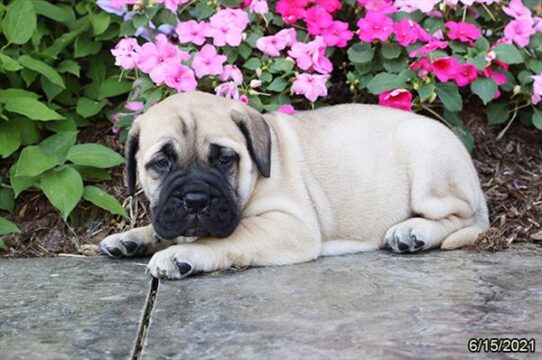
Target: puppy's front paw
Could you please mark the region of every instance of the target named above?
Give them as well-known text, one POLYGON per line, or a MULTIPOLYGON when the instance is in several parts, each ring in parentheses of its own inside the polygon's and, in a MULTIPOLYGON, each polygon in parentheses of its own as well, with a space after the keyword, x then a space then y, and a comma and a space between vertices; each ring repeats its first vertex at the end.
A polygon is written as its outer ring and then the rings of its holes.
POLYGON ((193 271, 193 266, 186 260, 176 258, 175 254, 167 251, 160 251, 152 257, 147 267, 152 276, 157 278, 176 279, 180 279, 190 275, 193 271))
POLYGON ((159 278, 176 279, 180 279, 197 272, 206 272, 213 271, 229 267, 231 263, 227 261, 227 257, 217 255, 210 247, 200 244, 183 244, 181 245, 175 245, 156 253, 151 259, 147 267, 152 276, 159 278))
POLYGON ((129 232, 123 232, 125 233, 114 234, 107 237, 100 242, 100 249, 103 254, 107 255, 112 258, 131 257, 136 257, 145 256, 147 252, 147 245, 139 243, 136 238, 130 235, 129 232))
POLYGON ((426 245, 424 233, 406 223, 401 223, 390 228, 385 235, 385 242, 394 252, 401 253, 411 253, 420 251, 425 249, 426 245))

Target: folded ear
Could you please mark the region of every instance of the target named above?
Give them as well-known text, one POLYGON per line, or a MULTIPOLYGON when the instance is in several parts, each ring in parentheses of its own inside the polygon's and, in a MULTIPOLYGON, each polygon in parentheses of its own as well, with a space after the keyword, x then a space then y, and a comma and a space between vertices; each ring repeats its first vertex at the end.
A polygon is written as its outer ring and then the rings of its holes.
POLYGON ((129 132, 125 148, 126 170, 126 180, 129 194, 133 194, 135 190, 137 175, 137 165, 136 154, 139 148, 139 128, 138 123, 134 122, 129 132))
POLYGON ((237 125, 245 137, 246 139, 248 150, 262 176, 269 177, 271 168, 271 136, 269 126, 263 116, 258 112, 252 109, 248 109, 246 112, 232 111, 231 116, 233 120, 237 125))

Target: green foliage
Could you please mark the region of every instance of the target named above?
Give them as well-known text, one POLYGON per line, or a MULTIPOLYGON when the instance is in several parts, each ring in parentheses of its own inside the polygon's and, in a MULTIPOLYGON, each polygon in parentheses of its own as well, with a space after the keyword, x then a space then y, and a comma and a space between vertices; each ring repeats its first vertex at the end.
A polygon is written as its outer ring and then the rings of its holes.
MULTIPOLYGON (((133 82, 120 78, 120 70, 115 67, 109 52, 119 34, 121 19, 102 12, 92 0, 76 1, 12 0, 0 5, 0 157, 0 211, 11 212, 15 211, 16 199, 22 192, 32 190, 42 191, 66 220, 80 201, 84 199, 114 214, 126 217, 126 212, 114 197, 94 186, 84 183, 111 179, 107 169, 123 163, 122 157, 111 149, 99 144, 78 144, 79 129, 91 125, 98 119, 103 119, 115 97, 125 94, 131 90, 133 82)), ((0 235, 21 232, 16 225, 0 216, 0 235)))

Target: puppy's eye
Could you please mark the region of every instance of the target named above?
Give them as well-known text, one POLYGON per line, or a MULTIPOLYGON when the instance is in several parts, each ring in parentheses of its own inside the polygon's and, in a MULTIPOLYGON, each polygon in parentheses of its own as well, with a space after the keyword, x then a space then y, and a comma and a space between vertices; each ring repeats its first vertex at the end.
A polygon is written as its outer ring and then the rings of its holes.
POLYGON ((163 173, 168 171, 169 169, 170 164, 168 160, 163 158, 155 161, 151 163, 151 169, 159 173, 163 173))
POLYGON ((235 161, 236 157, 236 155, 234 154, 222 154, 218 157, 217 161, 217 165, 224 167, 231 165, 235 161))

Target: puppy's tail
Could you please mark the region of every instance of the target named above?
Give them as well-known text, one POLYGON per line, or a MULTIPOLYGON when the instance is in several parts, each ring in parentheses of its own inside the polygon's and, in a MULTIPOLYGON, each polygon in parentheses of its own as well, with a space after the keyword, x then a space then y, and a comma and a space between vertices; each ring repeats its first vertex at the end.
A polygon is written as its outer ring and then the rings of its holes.
POLYGON ((378 246, 373 244, 369 244, 358 241, 352 240, 331 240, 323 242, 320 253, 320 256, 333 256, 349 254, 378 250, 378 246))
POLYGON ((468 227, 459 230, 451 234, 445 238, 441 245, 441 249, 448 250, 457 249, 474 243, 480 234, 486 231, 489 227, 488 211, 486 201, 482 200, 474 216, 474 224, 468 227))

